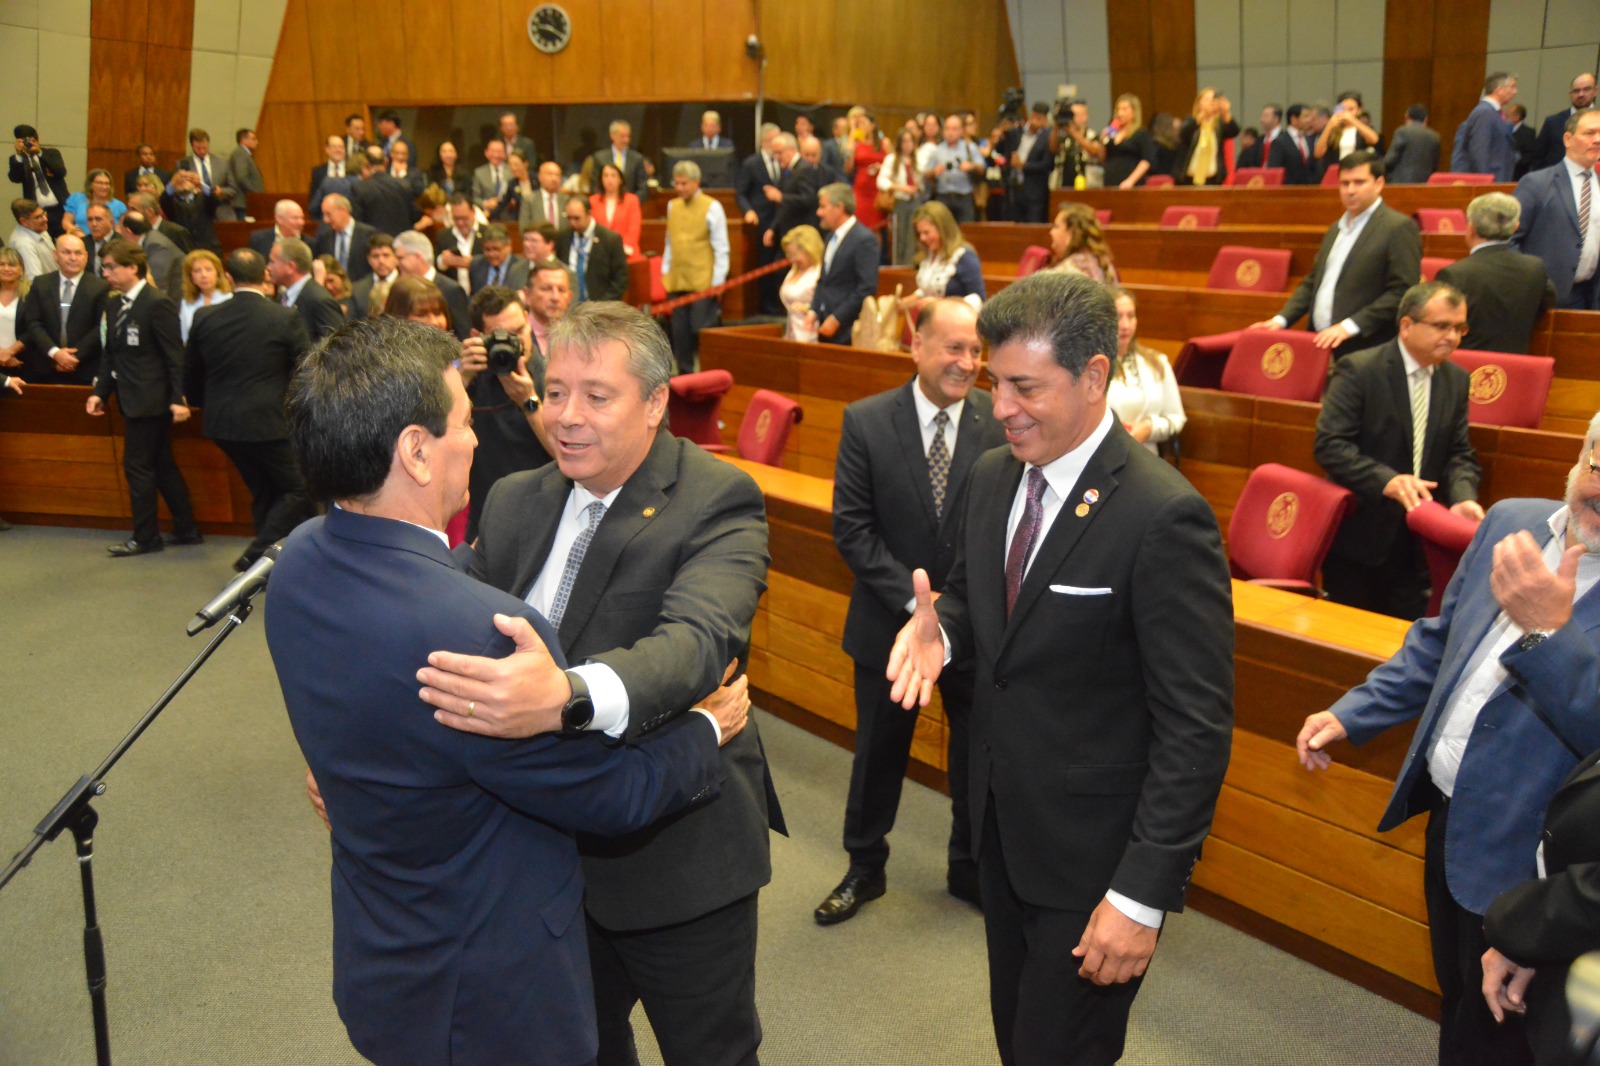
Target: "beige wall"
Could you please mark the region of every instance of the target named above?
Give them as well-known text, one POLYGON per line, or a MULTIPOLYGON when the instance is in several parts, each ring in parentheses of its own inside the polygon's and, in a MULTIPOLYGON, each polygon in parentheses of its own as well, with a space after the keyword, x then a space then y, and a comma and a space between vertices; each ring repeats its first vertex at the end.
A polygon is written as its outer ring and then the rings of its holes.
POLYGON ((214 150, 221 156, 233 150, 235 129, 257 126, 284 15, 287 0, 200 0, 195 7, 188 126, 205 128, 212 136, 214 150))
MULTIPOLYGON (((37 127, 43 144, 59 148, 68 171, 69 192, 80 190, 87 157, 90 48, 90 0, 0 0, 0 56, 5 56, 3 107, 0 118, 9 159, 12 127, 25 123, 37 127)), ((20 186, 9 185, 4 208, 0 210, 0 238, 8 235, 15 226, 8 206, 21 192, 20 186)))

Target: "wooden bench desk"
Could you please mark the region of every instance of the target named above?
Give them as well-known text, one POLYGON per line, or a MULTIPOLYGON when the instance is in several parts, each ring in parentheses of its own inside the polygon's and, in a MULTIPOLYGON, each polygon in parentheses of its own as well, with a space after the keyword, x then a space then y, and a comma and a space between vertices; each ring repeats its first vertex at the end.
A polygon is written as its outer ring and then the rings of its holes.
MULTIPOLYGON (((1222 224, 1267 226, 1319 224, 1324 227, 1339 214, 1339 201, 1336 189, 1318 186, 1240 187, 1172 187, 1149 189, 1054 190, 1051 194, 1051 216, 1066 202, 1081 202, 1096 210, 1111 210, 1113 223, 1158 223, 1168 206, 1220 206, 1222 224)), ((1408 216, 1420 208, 1451 208, 1464 210, 1473 198, 1493 190, 1511 194, 1515 185, 1434 186, 1389 184, 1383 189, 1384 204, 1408 216)))

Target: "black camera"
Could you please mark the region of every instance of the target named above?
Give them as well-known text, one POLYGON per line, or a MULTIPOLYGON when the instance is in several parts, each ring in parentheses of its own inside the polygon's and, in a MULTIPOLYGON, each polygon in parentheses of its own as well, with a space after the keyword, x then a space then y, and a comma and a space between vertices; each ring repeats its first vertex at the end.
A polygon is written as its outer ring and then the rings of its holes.
POLYGON ((488 334, 484 338, 488 367, 491 372, 500 375, 515 373, 523 352, 522 344, 519 336, 504 330, 497 330, 488 334))
POLYGON ((1020 125, 1025 119, 1025 97, 1024 90, 1018 87, 1009 87, 1004 90, 1002 103, 998 113, 998 121, 1011 121, 1020 125))

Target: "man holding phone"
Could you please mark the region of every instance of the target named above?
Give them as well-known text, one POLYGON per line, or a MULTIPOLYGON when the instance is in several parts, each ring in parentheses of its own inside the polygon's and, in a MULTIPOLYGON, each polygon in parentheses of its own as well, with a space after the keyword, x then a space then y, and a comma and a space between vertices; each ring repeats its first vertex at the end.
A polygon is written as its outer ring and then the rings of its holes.
POLYGON ((28 124, 14 127, 14 152, 9 165, 9 180, 22 186, 24 197, 35 201, 46 210, 49 234, 54 238, 63 235, 64 204, 69 195, 65 181, 67 170, 58 149, 41 147, 36 129, 28 124))

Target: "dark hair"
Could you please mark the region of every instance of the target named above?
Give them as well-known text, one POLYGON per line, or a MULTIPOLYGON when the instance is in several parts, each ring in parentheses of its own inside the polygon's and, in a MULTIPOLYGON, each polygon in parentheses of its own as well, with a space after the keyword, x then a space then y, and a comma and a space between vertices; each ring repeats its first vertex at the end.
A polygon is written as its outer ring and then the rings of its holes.
POLYGON ((474 293, 470 303, 470 312, 472 328, 481 332, 485 327, 485 318, 502 314, 513 304, 524 306, 519 294, 506 286, 487 286, 474 293))
POLYGON ((1406 114, 1408 119, 1417 122, 1423 122, 1427 120, 1429 113, 1427 108, 1424 105, 1417 103, 1408 108, 1406 114))
POLYGON ((291 382, 286 401, 291 443, 312 496, 320 501, 369 499, 383 487, 391 468, 397 439, 407 426, 420 425, 436 438, 446 434, 453 398, 444 375, 460 349, 446 332, 396 318, 384 316, 355 321, 340 328, 305 355, 291 382))
POLYGON ((372 234, 368 239, 368 251, 374 248, 387 247, 392 249, 394 246, 394 240, 393 235, 380 231, 372 234))
POLYGON ((469 194, 461 192, 457 192, 451 195, 448 202, 452 207, 462 205, 473 206, 473 201, 469 194))
POLYGON ((1336 104, 1341 103, 1347 100, 1352 100, 1359 106, 1363 104, 1362 94, 1358 91, 1352 90, 1347 90, 1340 93, 1336 96, 1336 104))
POLYGON ((1369 166, 1373 179, 1380 179, 1384 177, 1385 173, 1384 161, 1382 156, 1370 150, 1359 150, 1341 158, 1338 162, 1338 168, 1341 173, 1363 166, 1369 166))
POLYGON ((204 141, 209 142, 210 138, 208 133, 204 128, 195 127, 188 130, 188 139, 191 144, 197 141, 204 141))
POLYGON ((365 122, 365 116, 360 113, 351 113, 344 119, 346 127, 351 121, 360 120, 365 122))
POLYGON ((538 232, 548 243, 554 244, 559 234, 557 227, 552 223, 547 221, 535 224, 523 230, 523 235, 530 231, 538 232))
POLYGON ((397 126, 401 125, 401 120, 398 112, 393 109, 385 109, 378 114, 377 121, 388 121, 393 123, 397 126))
POLYGON ((1307 105, 1297 103, 1289 106, 1285 114, 1285 118, 1290 121, 1296 120, 1306 110, 1307 105))
POLYGON ((1047 341, 1058 364, 1077 378, 1095 354, 1114 356, 1117 351, 1118 322, 1114 299, 1105 285, 1084 276, 1057 271, 1043 271, 1018 280, 997 293, 983 306, 978 319, 978 331, 991 352, 1010 341, 1047 341))
POLYGON ((1048 115, 1052 109, 1049 104, 1041 100, 1036 100, 1031 106, 1031 111, 1035 114, 1048 115))
POLYGON ((126 211, 122 217, 121 224, 128 232, 141 237, 150 232, 151 224, 141 213, 134 211, 126 211))
POLYGON ((390 289, 382 311, 383 316, 406 319, 418 314, 442 314, 446 320, 448 329, 453 330, 454 325, 448 304, 438 286, 425 278, 404 276, 397 279, 390 289))
POLYGON ((141 247, 126 240, 112 240, 105 244, 99 254, 102 262, 108 259, 120 266, 130 266, 135 267, 140 278, 148 277, 148 257, 141 247))
POLYGON ((18 198, 12 202, 11 209, 15 220, 19 222, 39 209, 40 205, 37 201, 26 198, 18 198))
POLYGON ((259 285, 263 283, 266 275, 265 260, 257 251, 249 248, 240 248, 229 254, 225 263, 226 272, 236 285, 259 285))
POLYGON ((1409 318, 1415 321, 1420 321, 1420 316, 1423 308, 1436 297, 1444 296, 1451 307, 1459 307, 1465 300, 1464 294, 1448 283, 1436 280, 1422 282, 1409 288, 1403 295, 1397 309, 1397 322, 1402 318, 1409 318))
POLYGON ((1272 104, 1265 105, 1265 110, 1271 112, 1275 119, 1281 121, 1284 116, 1282 105, 1272 104))
POLYGON ((236 130, 236 144, 240 143, 245 136, 253 132, 252 128, 240 128, 236 130))
POLYGON ((493 242, 500 243, 509 243, 510 239, 508 230, 505 225, 498 223, 489 223, 481 231, 479 235, 479 243, 486 243, 493 242))

